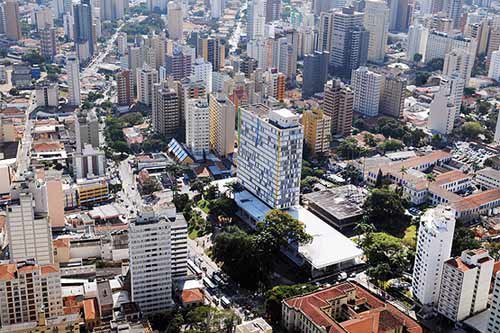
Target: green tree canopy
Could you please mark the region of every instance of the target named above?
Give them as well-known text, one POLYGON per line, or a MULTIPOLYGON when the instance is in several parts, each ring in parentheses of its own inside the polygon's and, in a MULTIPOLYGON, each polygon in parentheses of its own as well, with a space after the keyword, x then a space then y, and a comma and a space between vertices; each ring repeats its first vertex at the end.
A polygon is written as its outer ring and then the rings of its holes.
POLYGON ((344 159, 355 159, 365 155, 366 151, 363 147, 359 146, 357 141, 353 138, 347 138, 341 143, 337 149, 337 154, 344 159))

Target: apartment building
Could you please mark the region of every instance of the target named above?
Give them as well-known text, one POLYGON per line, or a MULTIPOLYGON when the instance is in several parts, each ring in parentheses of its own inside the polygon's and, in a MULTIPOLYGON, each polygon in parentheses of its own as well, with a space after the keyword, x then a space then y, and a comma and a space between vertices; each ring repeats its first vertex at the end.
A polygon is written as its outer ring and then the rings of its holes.
POLYGON ((154 85, 152 112, 152 122, 154 131, 168 138, 172 138, 178 134, 181 128, 181 118, 179 110, 179 98, 176 90, 170 88, 164 83, 154 85))
POLYGON ((131 300, 136 303, 144 314, 147 314, 165 310, 171 307, 173 303, 172 298, 171 226, 166 217, 161 216, 157 216, 152 212, 148 211, 143 213, 135 219, 130 221, 129 226, 129 246, 130 268, 131 292, 131 300))
POLYGON ((304 112, 301 121, 304 128, 304 140, 309 150, 312 155, 329 153, 331 133, 331 118, 320 109, 314 109, 312 110, 308 110, 304 112))
POLYGON ((299 116, 287 109, 271 110, 267 107, 259 104, 250 106, 241 110, 239 128, 239 148, 237 160, 238 168, 238 179, 245 188, 269 206, 275 208, 282 209, 289 208, 298 204, 299 200, 303 136, 303 129, 299 122, 299 116))
POLYGON ((384 77, 380 74, 368 70, 368 67, 360 67, 352 72, 352 85, 354 92, 354 105, 353 109, 354 111, 370 117, 377 116, 379 112, 379 108, 380 98, 384 82, 384 77))
POLYGON ((344 85, 341 80, 335 79, 337 80, 330 81, 325 84, 324 91, 324 98, 323 109, 326 115, 331 118, 331 134, 334 135, 347 136, 351 134, 354 102, 354 93, 352 89, 344 85))
POLYGON ((51 264, 47 264, 39 265, 34 259, 23 261, 16 261, 5 264, 0 264, 0 318, 2 327, 23 323, 35 321, 39 319, 40 309, 43 309, 44 315, 48 318, 53 318, 63 315, 60 274, 57 265, 51 264))
POLYGON ((188 261, 188 249, 187 245, 188 231, 188 225, 182 213, 180 213, 175 215, 174 220, 169 216, 169 221, 171 225, 171 275, 173 280, 177 279, 181 279, 187 276, 188 272, 187 259, 188 261))
POLYGON ((490 285, 494 266, 494 260, 485 249, 464 250, 460 257, 451 258, 445 261, 442 275, 441 288, 437 310, 441 314, 454 322, 461 321, 482 311, 487 308, 490 285))
POLYGON ((210 135, 210 147, 218 156, 226 156, 234 152, 236 118, 236 112, 234 104, 223 94, 210 94, 209 99, 209 113, 210 135))
POLYGON ((197 159, 203 159, 204 156, 209 153, 210 146, 209 143, 209 106, 206 98, 201 98, 197 99, 187 99, 186 116, 186 143, 191 152, 195 157, 197 159))
POLYGON ((158 72, 153 68, 151 68, 145 65, 141 69, 137 71, 137 101, 147 106, 151 107, 153 103, 153 94, 154 86, 158 81, 158 72))
POLYGON ((416 252, 412 283, 412 289, 414 297, 423 305, 436 305, 438 301, 441 284, 441 278, 444 262, 450 257, 455 226, 455 218, 454 213, 450 207, 443 206, 439 206, 425 212, 421 219, 420 226, 418 231, 416 252))
POLYGON ((497 272, 495 277, 492 297, 491 302, 490 312, 487 326, 486 333, 495 333, 500 331, 500 272, 497 272))

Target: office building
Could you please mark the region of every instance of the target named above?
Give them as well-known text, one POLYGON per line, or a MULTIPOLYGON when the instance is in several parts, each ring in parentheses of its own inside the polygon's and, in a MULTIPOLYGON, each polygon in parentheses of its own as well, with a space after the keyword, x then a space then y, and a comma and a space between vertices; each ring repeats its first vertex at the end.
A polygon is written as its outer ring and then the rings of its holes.
POLYGON ((20 261, 28 259, 34 259, 41 265, 53 263, 52 235, 47 215, 48 208, 46 198, 46 188, 40 187, 38 191, 41 195, 34 195, 26 192, 20 193, 18 199, 12 202, 7 208, 6 224, 9 243, 9 247, 10 259, 20 261), (40 211, 35 211, 34 206, 35 197, 41 201, 45 198, 44 204, 40 203, 40 211))
POLYGON ((421 219, 418 231, 416 252, 412 283, 413 296, 423 305, 437 305, 441 286, 443 267, 444 262, 450 257, 455 226, 455 219, 454 212, 451 208, 443 206, 439 206, 425 212, 421 219))
POLYGON ((496 129, 495 131, 494 140, 496 144, 500 145, 500 115, 497 120, 496 129))
POLYGON ((194 63, 192 67, 191 80, 195 82, 199 82, 200 81, 204 82, 207 94, 212 93, 212 65, 210 62, 206 61, 202 58, 197 58, 194 63))
POLYGON ((116 39, 116 42, 118 50, 119 55, 123 56, 127 54, 128 48, 128 43, 127 39, 128 39, 127 33, 123 32, 118 32, 116 39))
POLYGON ((495 333, 500 331, 500 272, 497 272, 494 281, 493 291, 491 304, 489 316, 487 326, 486 333, 495 333))
POLYGON ((383 63, 385 55, 385 51, 387 42, 390 17, 390 11, 385 2, 381 0, 371 0, 366 2, 364 20, 364 27, 369 33, 368 51, 367 60, 376 63, 383 63))
POLYGON ((334 12, 330 11, 321 12, 319 20, 318 43, 316 48, 320 51, 325 51, 330 52, 332 45, 333 24, 334 16, 334 12))
POLYGON ((264 37, 264 29, 266 21, 266 0, 251 0, 248 2, 247 13, 247 36, 248 40, 257 39, 264 37))
POLYGON ((303 84, 302 87, 302 97, 305 99, 312 97, 314 94, 322 92, 328 76, 328 66, 330 54, 328 51, 316 51, 312 54, 306 54, 304 57, 303 84))
POLYGON ((91 179, 105 176, 106 169, 106 164, 105 153, 101 150, 90 145, 92 144, 84 143, 81 150, 77 151, 73 154, 73 167, 74 175, 76 179, 91 179))
POLYGON ((268 22, 276 21, 281 19, 281 0, 267 0, 265 3, 265 23, 270 23, 268 22))
POLYGON ((424 58, 427 45, 427 41, 429 33, 428 29, 422 25, 413 25, 409 27, 408 36, 407 60, 414 61, 419 58, 421 59, 417 61, 424 61, 424 58))
POLYGON ((177 91, 169 87, 165 84, 154 84, 153 96, 152 117, 153 127, 154 131, 168 138, 171 138, 177 136, 181 130, 181 121, 179 109, 179 100, 177 91))
POLYGON ((130 70, 125 69, 120 71, 120 72, 116 74, 117 90, 117 102, 119 106, 128 106, 132 105, 134 100, 133 97, 133 89, 132 74, 130 70))
POLYGON ((329 153, 331 133, 331 118, 320 109, 318 109, 308 110, 304 112, 301 120, 304 130, 304 138, 305 144, 308 148, 310 155, 321 155, 329 153))
POLYGON ((392 0, 389 2, 390 14, 390 23, 389 30, 396 32, 406 32, 408 28, 411 15, 411 7, 408 0, 392 0))
POLYGON ((197 52, 196 51, 197 57, 202 57, 206 61, 211 63, 213 71, 216 72, 224 67, 225 57, 225 43, 218 37, 204 37, 198 39, 197 52))
POLYGON ((499 50, 491 52, 490 63, 488 71, 488 77, 489 77, 497 81, 500 81, 500 50, 499 50))
POLYGON ((441 78, 439 91, 435 95, 433 100, 430 105, 430 109, 427 127, 433 132, 443 135, 447 135, 452 133, 456 121, 460 114, 460 110, 464 87, 464 81, 456 72, 450 76, 441 78))
POLYGON ((183 13, 181 4, 173 1, 168 2, 167 23, 167 27, 169 38, 175 40, 183 40, 183 13))
POLYGON ((354 111, 370 117, 377 116, 379 112, 379 108, 380 98, 384 83, 384 76, 375 72, 369 71, 367 67, 361 67, 354 71, 353 70, 352 81, 352 85, 354 93, 354 111))
POLYGON ((209 152, 209 138, 210 134, 209 127, 209 106, 206 98, 202 98, 198 99, 187 99, 185 114, 186 134, 186 142, 187 146, 196 159, 203 159, 209 152))
POLYGON ((424 56, 423 54, 426 63, 434 59, 444 59, 446 54, 454 50, 460 49, 469 52, 473 54, 476 52, 476 42, 473 40, 454 35, 450 35, 443 33, 433 31, 428 34, 426 48, 424 56))
POLYGON ((356 11, 351 7, 347 8, 343 8, 334 12, 332 34, 332 44, 330 58, 330 64, 335 76, 343 77, 347 79, 351 78, 352 71, 366 64, 367 58, 369 38, 369 32, 363 27, 364 14, 356 11))
POLYGON ((53 22, 54 18, 53 15, 53 11, 48 7, 40 7, 34 11, 34 16, 35 22, 37 29, 39 32, 44 29, 53 27, 53 22))
POLYGON ((405 98, 404 93, 406 86, 407 81, 399 75, 395 73, 386 73, 384 79, 384 83, 382 93, 381 93, 379 110, 382 114, 397 118, 402 118, 403 116, 404 102, 405 98))
POLYGON ((137 71, 137 101, 147 106, 151 107, 153 102, 153 86, 157 83, 158 79, 158 72, 154 69, 146 65, 144 65, 141 69, 137 71))
MULTIPOLYGON (((32 259, 24 261, 19 260, 6 263, 0 264, 0 270, 2 273, 0 276, 0 318, 2 329, 13 333, 15 326, 10 325, 22 324, 26 325, 30 322, 36 322, 43 316, 50 319, 54 319, 63 315, 63 303, 61 289, 61 276, 57 265, 51 264, 40 264, 32 259)), ((17 332, 26 332, 21 325, 21 330, 14 330, 17 332)))
POLYGON ((234 152, 236 118, 236 110, 234 104, 223 94, 216 93, 216 94, 209 94, 209 112, 210 134, 210 148, 219 156, 225 157, 234 152))
POLYGON ((255 105, 240 109, 238 164, 238 180, 248 191, 272 208, 283 209, 292 207, 299 203, 301 164, 302 157, 303 129, 299 122, 299 116, 287 109, 271 110, 263 105, 255 105))
POLYGON ((493 269, 495 262, 493 258, 489 256, 488 250, 483 249, 477 249, 473 250, 464 250, 460 257, 451 258, 445 261, 442 275, 441 286, 437 310, 441 314, 454 322, 461 321, 478 313, 484 311, 487 307, 493 269))
POLYGON ((5 24, 5 35, 8 39, 16 41, 22 39, 20 23, 21 23, 19 12, 19 4, 17 0, 6 0, 3 6, 3 11, 5 18, 4 20, 5 24))
POLYGON ((169 308, 173 305, 172 297, 171 262, 171 223, 163 216, 157 216, 152 212, 143 212, 143 213, 129 223, 129 264, 131 292, 131 300, 139 306, 142 313, 147 314, 163 311, 169 308))
POLYGON ((328 81, 324 89, 324 96, 323 109, 326 115, 331 118, 331 135, 346 136, 351 135, 354 102, 354 93, 352 89, 344 85, 341 80, 337 80, 328 81))
POLYGON ((490 64, 492 56, 492 53, 500 49, 500 25, 498 26, 493 26, 489 27, 488 41, 487 46, 486 60, 488 65, 490 64))
POLYGON ((454 73, 458 73, 459 77, 464 80, 465 86, 467 86, 472 73, 472 69, 474 65, 475 57, 475 53, 471 52, 467 50, 459 49, 454 50, 445 55, 442 74, 446 76, 450 76, 454 73))
POLYGON ((192 59, 190 54, 185 54, 179 47, 174 47, 172 54, 167 54, 165 58, 166 58, 165 68, 166 70, 166 74, 170 76, 175 80, 180 80, 190 76, 192 71, 192 59))
POLYGON ((446 14, 447 17, 452 21, 452 25, 453 29, 460 29, 461 25, 462 14, 463 0, 446 0, 448 1, 444 1, 444 6, 443 10, 446 14))
POLYGON ((80 72, 79 63, 78 59, 75 54, 70 54, 67 58, 66 63, 66 67, 68 87, 68 105, 78 106, 81 104, 80 83, 80 72))
POLYGON ((40 44, 41 50, 40 54, 48 60, 52 60, 57 53, 56 28, 45 28, 40 31, 40 44))

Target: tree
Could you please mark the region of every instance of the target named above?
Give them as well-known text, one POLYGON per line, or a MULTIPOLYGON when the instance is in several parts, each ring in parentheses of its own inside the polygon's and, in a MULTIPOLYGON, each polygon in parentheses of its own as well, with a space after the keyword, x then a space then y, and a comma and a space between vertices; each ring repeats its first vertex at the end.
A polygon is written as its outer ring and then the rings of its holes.
POLYGON ((483 134, 484 133, 484 129, 480 123, 472 121, 473 122, 465 122, 459 129, 459 130, 461 134, 465 139, 469 139, 469 140, 477 138, 479 134, 483 134))
POLYGON ((142 187, 142 191, 144 195, 149 195, 157 191, 160 191, 162 188, 160 183, 153 177, 149 177, 143 182, 142 187))
POLYGON ((11 88, 9 91, 9 94, 13 96, 15 96, 19 95, 19 91, 15 88, 11 88))
POLYGON ((236 212, 237 206, 234 200, 224 195, 220 196, 222 197, 216 199, 209 202, 209 207, 210 213, 216 216, 230 217, 234 216, 235 212, 236 212))
POLYGON ((436 134, 432 136, 431 140, 431 144, 434 148, 439 149, 446 147, 446 143, 442 136, 438 134, 436 134))
POLYGON ((355 159, 365 155, 366 154, 366 150, 362 147, 358 145, 357 141, 353 138, 348 138, 341 143, 337 149, 337 154, 344 159, 355 159))
POLYGON ((172 202, 173 202, 175 206, 177 211, 184 211, 186 208, 187 207, 192 205, 192 203, 187 193, 181 193, 183 194, 175 193, 174 193, 172 202))
POLYGON ((415 82, 416 86, 422 86, 426 84, 428 79, 429 78, 431 74, 429 72, 421 71, 417 71, 416 73, 415 82))
POLYGON ((209 201, 217 199, 220 195, 220 193, 217 185, 210 185, 204 188, 203 195, 204 199, 209 201))
POLYGON ((344 179, 353 184, 357 185, 361 180, 362 182, 362 173, 353 165, 352 164, 348 164, 344 170, 342 170, 341 174, 344 179))
POLYGON ((198 178, 191 184, 190 189, 192 191, 196 191, 201 194, 203 194, 205 188, 210 182, 211 181, 209 177, 202 177, 198 178))
POLYGON ((226 333, 232 333, 236 325, 240 323, 239 317, 231 310, 222 310, 208 306, 199 306, 189 311, 186 315, 186 320, 192 328, 193 328, 197 331, 205 333, 217 333, 221 332, 226 333))
POLYGON ((370 235, 369 241, 362 243, 362 248, 367 259, 368 267, 367 274, 371 277, 378 281, 386 281, 393 278, 400 277, 410 265, 408 258, 408 252, 405 246, 403 246, 400 239, 383 232, 378 232, 370 235))
POLYGON ((411 219, 405 212, 406 200, 394 191, 386 187, 378 189, 374 189, 367 198, 363 207, 367 218, 367 222, 372 224, 380 231, 388 232, 392 235, 398 236, 402 235, 409 224, 411 219))
POLYGON ((415 55, 414 53, 413 60, 415 62, 420 62, 422 59, 423 58, 421 54, 417 53, 415 55))
POLYGON ((31 65, 36 64, 40 65, 44 63, 45 62, 45 58, 37 51, 32 50, 22 55, 22 61, 27 62, 31 65))
POLYGON ((233 196, 233 198, 235 194, 244 191, 244 188, 242 184, 241 186, 241 183, 237 181, 233 181, 224 185, 227 189, 226 192, 228 195, 229 196, 233 196))
POLYGON ((401 141, 393 139, 388 139, 383 142, 378 146, 379 148, 380 149, 385 152, 388 151, 397 151, 402 149, 403 147, 403 145, 401 141))
POLYGON ((481 247, 481 243, 477 240, 475 238, 473 231, 466 227, 461 222, 457 222, 455 226, 455 230, 454 234, 452 247, 452 251, 451 256, 457 256, 461 255, 462 251, 472 249, 476 249, 481 247))

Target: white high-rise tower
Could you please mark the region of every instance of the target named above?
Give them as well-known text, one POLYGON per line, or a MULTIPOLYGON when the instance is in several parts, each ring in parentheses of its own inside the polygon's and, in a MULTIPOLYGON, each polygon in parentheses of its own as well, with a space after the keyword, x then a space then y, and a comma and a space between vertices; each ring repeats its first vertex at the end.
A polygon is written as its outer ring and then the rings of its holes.
POLYGON ((169 38, 175 40, 182 40, 183 36, 183 19, 182 8, 181 4, 177 3, 171 0, 168 4, 167 28, 169 34, 169 38))
POLYGON ((366 2, 365 8, 364 25, 369 34, 368 56, 367 57, 368 61, 379 63, 382 63, 384 60, 388 34, 390 15, 390 11, 385 2, 380 0, 370 0, 366 2))
POLYGON ((464 88, 464 81, 456 71, 450 76, 441 78, 440 88, 439 92, 435 94, 434 99, 431 103, 428 121, 428 128, 432 131, 440 134, 447 135, 452 133, 456 119, 459 117, 462 97, 464 88))
POLYGON ((257 39, 263 37, 264 33, 265 20, 266 16, 265 9, 265 0, 250 0, 248 3, 247 16, 248 14, 247 23, 247 32, 248 40, 257 39))
POLYGON ((78 106, 81 104, 80 83, 79 62, 77 57, 74 53, 68 56, 66 63, 67 78, 68 84, 68 104, 78 106))

